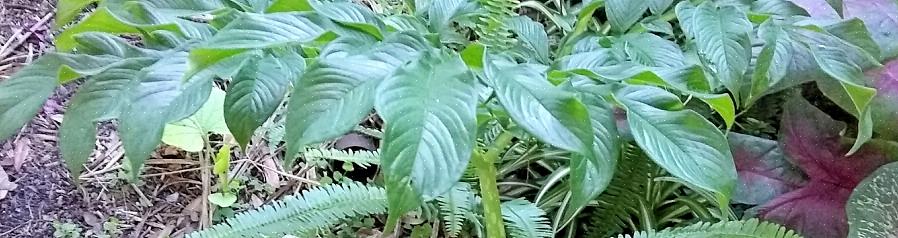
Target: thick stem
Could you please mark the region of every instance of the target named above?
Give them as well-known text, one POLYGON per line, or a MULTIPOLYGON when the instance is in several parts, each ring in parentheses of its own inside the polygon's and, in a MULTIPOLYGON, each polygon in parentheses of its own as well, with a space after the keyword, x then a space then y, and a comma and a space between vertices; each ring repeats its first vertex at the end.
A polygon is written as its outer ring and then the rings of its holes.
POLYGON ((200 153, 200 167, 202 168, 201 173, 202 192, 201 207, 202 205, 200 224, 201 228, 207 228, 211 226, 211 212, 210 205, 208 201, 208 198, 211 192, 211 176, 208 165, 210 159, 214 156, 209 138, 205 137, 204 139, 205 151, 200 153))
POLYGON ((487 237, 492 238, 505 238, 505 229, 501 211, 499 193, 497 185, 497 170, 494 164, 498 159, 503 149, 511 143, 513 136, 509 131, 504 131, 493 143, 493 144, 485 154, 480 154, 479 152, 475 152, 472 158, 480 181, 480 189, 482 200, 487 237))
POLYGON ((473 159, 478 173, 480 184, 480 188, 484 213, 485 225, 487 237, 492 238, 505 238, 505 231, 503 219, 501 213, 499 194, 496 179, 496 168, 492 162, 486 161, 486 159, 483 155, 476 154, 473 159))

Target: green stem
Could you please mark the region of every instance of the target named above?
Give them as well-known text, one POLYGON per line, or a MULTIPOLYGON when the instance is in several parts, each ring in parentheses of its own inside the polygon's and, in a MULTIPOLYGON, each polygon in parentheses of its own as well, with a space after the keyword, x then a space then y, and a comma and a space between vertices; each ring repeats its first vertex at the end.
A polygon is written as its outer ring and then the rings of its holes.
POLYGON ((510 144, 513 136, 510 132, 505 131, 494 141, 491 147, 485 154, 481 154, 479 151, 474 153, 472 160, 476 168, 480 183, 480 189, 482 200, 487 237, 492 238, 505 238, 505 229, 501 211, 499 193, 497 183, 497 170, 494 163, 497 161, 502 150, 510 144))

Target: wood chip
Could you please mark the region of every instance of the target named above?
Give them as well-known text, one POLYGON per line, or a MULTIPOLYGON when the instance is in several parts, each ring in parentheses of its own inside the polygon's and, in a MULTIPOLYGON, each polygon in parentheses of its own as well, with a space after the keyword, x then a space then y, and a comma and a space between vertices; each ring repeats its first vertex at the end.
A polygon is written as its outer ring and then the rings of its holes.
POLYGON ((31 142, 28 138, 23 138, 16 142, 15 143, 15 151, 13 157, 13 165, 16 171, 21 171, 21 166, 25 163, 28 156, 31 152, 31 148, 30 146, 31 142))

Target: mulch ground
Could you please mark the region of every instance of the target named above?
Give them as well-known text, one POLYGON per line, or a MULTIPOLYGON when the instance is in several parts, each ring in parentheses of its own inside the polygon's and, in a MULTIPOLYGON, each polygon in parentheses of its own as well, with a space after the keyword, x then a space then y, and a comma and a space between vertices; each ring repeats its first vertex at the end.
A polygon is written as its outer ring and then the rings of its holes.
MULTIPOLYGON (((96 150, 79 180, 80 186, 75 184, 60 159, 57 143, 57 131, 64 119, 65 105, 77 87, 77 83, 58 88, 37 115, 16 136, 0 141, 0 237, 53 237, 55 222, 77 224, 83 237, 157 237, 180 236, 194 229, 197 219, 198 199, 201 191, 197 176, 198 163, 185 159, 184 153, 163 148, 150 160, 144 174, 148 174, 140 183, 132 184, 122 181, 120 171, 123 152, 112 123, 100 125, 96 150), (103 224, 116 224, 114 229, 104 229, 103 224), (172 158, 180 159, 172 162, 172 158)), ((0 4, 0 81, 7 79, 19 69, 52 48, 52 14, 56 0, 3 0, 0 4)))

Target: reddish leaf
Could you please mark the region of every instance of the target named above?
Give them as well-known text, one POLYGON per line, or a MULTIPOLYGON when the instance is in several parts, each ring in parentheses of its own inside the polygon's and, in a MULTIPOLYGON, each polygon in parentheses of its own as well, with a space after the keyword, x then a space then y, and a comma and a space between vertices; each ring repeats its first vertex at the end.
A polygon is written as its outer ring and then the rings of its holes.
POLYGON ((869 78, 874 80, 873 84, 877 89, 877 95, 872 102, 871 107, 871 111, 874 122, 874 130, 882 137, 893 140, 898 140, 898 110, 898 60, 894 60, 886 63, 884 67, 880 69, 868 72, 869 78))
POLYGON ((778 196, 796 189, 803 185, 806 179, 800 170, 789 162, 778 145, 776 141, 731 132, 728 136, 739 178, 733 201, 739 203, 754 205, 765 203, 778 196))
POLYGON ((778 197, 760 207, 759 212, 760 217, 780 223, 798 231, 807 237, 822 238, 841 238, 847 236, 847 219, 845 213, 845 205, 853 189, 864 177, 889 160, 888 155, 875 143, 867 144, 852 156, 844 156, 852 144, 844 142, 840 134, 846 125, 833 119, 800 97, 795 97, 786 103, 782 121, 781 140, 785 153, 809 176, 809 181, 804 187, 778 197))

